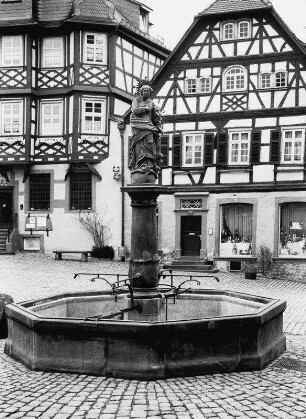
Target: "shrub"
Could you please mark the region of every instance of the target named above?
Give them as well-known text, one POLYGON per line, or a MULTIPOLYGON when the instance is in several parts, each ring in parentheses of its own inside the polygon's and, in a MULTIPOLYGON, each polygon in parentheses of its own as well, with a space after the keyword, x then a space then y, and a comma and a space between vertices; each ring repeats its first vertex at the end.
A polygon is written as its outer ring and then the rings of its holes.
POLYGON ((93 257, 98 258, 102 258, 113 259, 114 257, 114 249, 110 246, 105 246, 99 247, 95 246, 92 248, 91 255, 93 257))

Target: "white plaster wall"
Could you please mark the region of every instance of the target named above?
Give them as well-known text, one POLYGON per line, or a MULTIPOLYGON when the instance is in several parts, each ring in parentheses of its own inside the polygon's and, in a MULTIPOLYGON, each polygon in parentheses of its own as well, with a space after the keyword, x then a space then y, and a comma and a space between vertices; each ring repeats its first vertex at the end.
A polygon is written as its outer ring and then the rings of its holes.
POLYGON ((258 166, 254 166, 253 169, 253 181, 256 182, 270 182, 274 180, 274 170, 273 172, 274 166, 272 165, 260 165, 258 166))
POLYGON ((237 183, 248 183, 249 181, 249 173, 241 172, 228 172, 224 173, 221 173, 220 178, 220 183, 226 184, 237 183))

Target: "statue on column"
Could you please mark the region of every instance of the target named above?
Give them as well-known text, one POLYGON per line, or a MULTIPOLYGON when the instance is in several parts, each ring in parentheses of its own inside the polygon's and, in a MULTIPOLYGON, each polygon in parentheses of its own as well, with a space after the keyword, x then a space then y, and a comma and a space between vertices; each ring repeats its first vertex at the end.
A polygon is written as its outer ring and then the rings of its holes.
POLYGON ((151 95, 153 90, 147 80, 139 86, 139 95, 132 101, 131 116, 131 120, 132 136, 130 144, 129 157, 129 168, 131 171, 132 183, 155 183, 160 167, 161 158, 160 145, 160 136, 162 132, 161 123, 161 114, 158 108, 151 99, 151 95))

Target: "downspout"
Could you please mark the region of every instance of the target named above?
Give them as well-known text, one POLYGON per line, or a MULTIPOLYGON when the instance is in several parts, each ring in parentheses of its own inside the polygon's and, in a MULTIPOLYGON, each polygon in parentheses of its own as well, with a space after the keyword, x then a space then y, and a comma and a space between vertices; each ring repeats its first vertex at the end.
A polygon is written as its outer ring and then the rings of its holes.
MULTIPOLYGON (((123 249, 125 245, 125 193, 123 189, 125 185, 125 163, 124 152, 125 154, 124 145, 124 133, 126 128, 126 124, 124 122, 120 122, 118 125, 119 133, 120 131, 121 143, 121 195, 122 193, 121 202, 121 215, 122 219, 121 226, 121 245, 123 249)), ((125 257, 123 254, 121 257, 121 261, 123 262, 125 261, 125 257)))

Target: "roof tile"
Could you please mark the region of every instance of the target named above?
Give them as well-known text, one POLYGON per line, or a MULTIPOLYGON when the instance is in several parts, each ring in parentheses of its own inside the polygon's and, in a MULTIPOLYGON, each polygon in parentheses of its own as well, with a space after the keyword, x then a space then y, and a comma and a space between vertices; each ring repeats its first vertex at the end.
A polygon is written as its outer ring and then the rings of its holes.
POLYGON ((228 13, 240 11, 254 10, 259 9, 270 8, 273 6, 269 0, 215 0, 213 3, 199 14, 202 15, 228 13))

